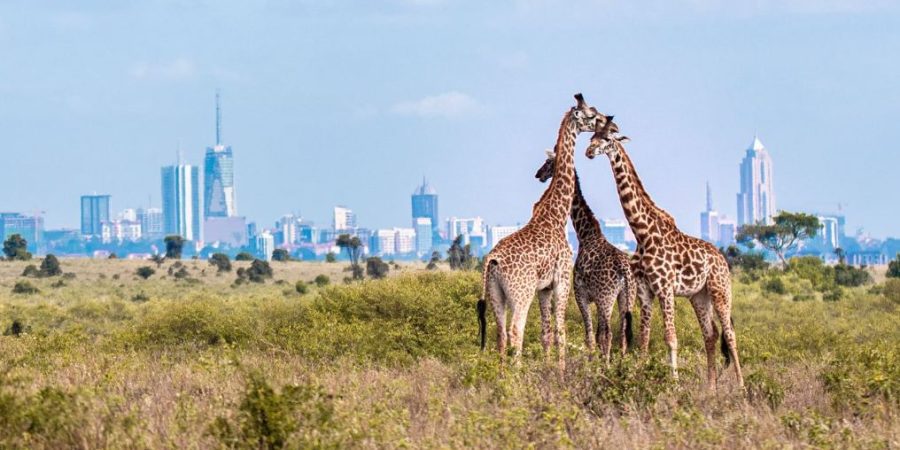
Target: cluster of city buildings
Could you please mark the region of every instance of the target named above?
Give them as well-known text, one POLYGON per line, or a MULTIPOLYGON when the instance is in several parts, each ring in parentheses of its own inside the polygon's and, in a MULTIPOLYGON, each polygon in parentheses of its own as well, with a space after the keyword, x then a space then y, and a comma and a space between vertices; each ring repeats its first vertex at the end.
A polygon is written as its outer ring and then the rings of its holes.
MULTIPOLYGON (((161 207, 127 208, 112 216, 109 194, 81 195, 81 229, 44 230, 42 213, 0 212, 0 235, 5 239, 13 234, 21 234, 27 241, 33 254, 52 253, 59 255, 103 257, 115 253, 118 257, 143 258, 162 250, 164 236, 179 235, 187 242, 184 253, 203 257, 214 252, 236 253, 246 251, 268 260, 276 248, 286 249, 294 258, 305 260, 323 259, 329 252, 340 253, 335 243, 339 235, 346 234, 358 237, 363 255, 397 259, 429 259, 434 251, 444 255, 454 239, 460 238, 476 257, 483 255, 502 239, 519 229, 519 225, 490 225, 481 217, 439 217, 439 194, 425 178, 411 195, 411 216, 408 226, 374 229, 361 226, 353 210, 345 206, 334 206, 331 225, 319 226, 294 213, 281 216, 271 227, 259 226, 238 214, 234 178, 233 148, 223 143, 221 112, 218 93, 216 99, 216 144, 206 148, 203 168, 184 162, 180 152, 175 164, 160 168, 161 207)), ((733 245, 739 228, 744 224, 770 223, 776 212, 772 157, 755 136, 740 165, 740 191, 737 195, 737 220, 729 218, 714 209, 711 190, 707 182, 705 210, 701 212, 701 238, 722 247, 733 245)), ((844 231, 845 217, 839 212, 835 214, 817 214, 823 227, 818 235, 801 246, 799 253, 817 255, 827 260, 834 259, 834 249, 843 248, 849 261, 856 264, 883 264, 900 250, 900 241, 892 239, 882 242, 862 236, 848 237, 844 231)), ((599 219, 602 230, 609 241, 624 250, 635 249, 626 220, 599 219)), ((568 239, 577 249, 577 240, 573 230, 568 239)))

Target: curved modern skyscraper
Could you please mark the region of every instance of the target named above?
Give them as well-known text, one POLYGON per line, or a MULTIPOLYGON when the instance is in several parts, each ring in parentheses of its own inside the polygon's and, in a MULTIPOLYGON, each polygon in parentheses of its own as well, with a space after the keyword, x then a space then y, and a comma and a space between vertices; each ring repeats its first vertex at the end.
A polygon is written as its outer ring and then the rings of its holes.
POLYGON ((772 160, 768 152, 758 138, 754 135, 754 141, 746 151, 745 156, 740 165, 740 191, 737 196, 737 214, 739 226, 747 224, 764 223, 768 224, 772 223, 772 218, 776 213, 776 201, 774 188, 772 160))
POLYGON ((204 217, 233 217, 237 216, 234 183, 234 177, 233 156, 231 147, 222 144, 221 121, 221 112, 218 92, 216 98, 216 144, 206 149, 204 168, 204 217))

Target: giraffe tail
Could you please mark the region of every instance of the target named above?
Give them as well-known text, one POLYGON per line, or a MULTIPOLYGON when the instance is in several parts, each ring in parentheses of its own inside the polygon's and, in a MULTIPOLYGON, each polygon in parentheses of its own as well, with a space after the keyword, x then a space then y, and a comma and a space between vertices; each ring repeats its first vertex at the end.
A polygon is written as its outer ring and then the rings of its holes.
MULTIPOLYGON (((730 347, 725 336, 724 328, 721 333, 720 348, 725 360, 724 368, 728 368, 731 363, 731 358, 730 347)), ((730 318, 731 328, 734 329, 734 322, 733 318, 730 318)))
POLYGON ((480 343, 480 347, 482 351, 485 349, 486 343, 486 316, 487 304, 486 299, 482 298, 478 300, 476 307, 478 315, 479 329, 480 343))
POLYGON ((629 311, 625 313, 625 317, 626 325, 625 330, 626 340, 628 348, 633 348, 633 336, 632 317, 632 313, 633 312, 629 311))

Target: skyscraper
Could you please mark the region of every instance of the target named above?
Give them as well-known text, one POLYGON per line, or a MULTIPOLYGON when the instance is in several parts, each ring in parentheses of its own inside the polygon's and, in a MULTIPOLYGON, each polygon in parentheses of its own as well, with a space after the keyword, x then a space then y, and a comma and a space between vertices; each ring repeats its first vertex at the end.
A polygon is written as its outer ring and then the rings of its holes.
POLYGON ((427 181, 423 176, 422 185, 416 188, 411 197, 412 213, 412 226, 416 227, 416 219, 425 217, 431 219, 432 233, 432 241, 436 242, 440 241, 440 234, 439 229, 440 223, 438 220, 438 196, 436 191, 427 181))
POLYGON ((335 206, 333 213, 333 229, 336 234, 347 233, 354 233, 357 227, 357 221, 356 214, 349 208, 342 206, 335 206))
POLYGON ((13 212, 0 212, 0 240, 4 241, 14 234, 17 234, 27 241, 28 251, 35 253, 42 250, 44 238, 44 225, 43 218, 39 215, 31 216, 13 212))
POLYGON ((415 218, 416 246, 416 252, 419 257, 428 254, 430 254, 433 246, 433 241, 432 237, 433 229, 430 218, 424 217, 415 218))
POLYGON ((159 239, 164 233, 164 218, 162 210, 159 208, 143 208, 137 210, 136 217, 141 225, 142 236, 146 239, 159 239))
POLYGON ((204 168, 204 218, 217 217, 233 217, 237 215, 234 185, 234 169, 232 147, 222 144, 221 111, 218 91, 216 97, 216 141, 215 145, 206 149, 204 168))
POLYGON ((713 207, 711 188, 710 189, 709 181, 706 184, 706 207, 705 211, 701 212, 700 218, 701 222, 701 239, 711 243, 717 243, 719 239, 718 233, 719 229, 719 214, 713 207))
POLYGON ((199 187, 199 167, 179 162, 177 165, 162 167, 161 172, 161 185, 165 234, 181 235, 186 241, 202 241, 201 228, 201 213, 199 187))
POLYGON ((776 211, 776 203, 773 179, 773 169, 772 160, 768 152, 756 135, 752 144, 747 150, 744 158, 740 166, 740 191, 737 196, 737 205, 738 225, 761 223, 771 223, 776 211))
POLYGON ((101 236, 102 232, 102 223, 110 220, 110 195, 85 195, 81 197, 81 232, 83 236, 94 237, 101 236))

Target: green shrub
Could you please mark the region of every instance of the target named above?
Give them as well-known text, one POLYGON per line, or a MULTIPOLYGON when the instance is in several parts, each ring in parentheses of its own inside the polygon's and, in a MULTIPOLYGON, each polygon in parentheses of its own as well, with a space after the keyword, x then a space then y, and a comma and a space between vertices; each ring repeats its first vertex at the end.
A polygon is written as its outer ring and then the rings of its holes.
POLYGON ((887 279, 881 289, 881 294, 886 298, 896 304, 900 305, 900 279, 887 279))
POLYGON ((155 274, 155 270, 152 268, 148 266, 143 266, 136 269, 136 275, 145 280, 149 278, 154 274, 155 274))
POLYGON ((217 268, 217 273, 225 272, 229 272, 233 269, 230 261, 227 255, 223 253, 214 253, 208 260, 209 264, 217 268))
POLYGON ((856 287, 871 283, 873 281, 871 276, 867 270, 843 264, 839 264, 834 267, 834 275, 836 284, 847 287, 856 287))
POLYGON ((265 280, 273 277, 273 271, 268 262, 257 259, 255 259, 249 268, 241 268, 237 270, 238 279, 256 283, 264 283, 265 280))
POLYGON ((3 335, 8 336, 19 336, 30 331, 30 326, 25 325, 18 319, 14 319, 12 323, 4 330, 3 335))
POLYGON ((328 252, 325 256, 325 261, 328 263, 332 263, 336 262, 337 258, 337 255, 333 252, 328 252))
POLYGON ((330 278, 326 275, 322 274, 315 276, 314 282, 318 287, 322 287, 327 286, 330 282, 330 278))
POLYGON ((19 281, 15 283, 15 284, 12 290, 13 293, 20 294, 34 294, 39 292, 39 289, 27 281, 19 281))
POLYGON ((788 290, 784 282, 780 277, 776 275, 767 279, 763 284, 763 289, 767 292, 773 293, 781 295, 787 294, 788 290))
POLYGON ((36 266, 32 264, 28 264, 23 271, 22 276, 25 277, 31 277, 35 278, 40 276, 40 272, 36 266))
POLYGON ((676 386, 671 377, 671 369, 657 358, 648 358, 643 361, 639 361, 634 358, 619 358, 613 360, 609 368, 604 368, 599 365, 588 365, 586 379, 586 390, 582 401, 584 405, 595 413, 602 416, 605 408, 611 406, 618 409, 645 408, 654 404, 661 395, 672 390, 676 386))
POLYGON ((58 276, 63 274, 59 261, 53 254, 47 254, 41 263, 40 268, 40 272, 41 276, 45 277, 49 277, 58 276))
POLYGON ((261 374, 255 373, 250 375, 236 417, 219 416, 210 427, 210 434, 219 439, 225 448, 235 448, 281 449, 289 444, 295 448, 310 448, 331 447, 336 445, 329 441, 329 432, 335 429, 333 421, 334 411, 332 397, 321 388, 311 384, 284 386, 279 393, 272 388, 261 374))
POLYGON ((830 394, 835 405, 841 407, 848 407, 858 411, 869 407, 878 399, 900 406, 900 349, 894 343, 881 341, 874 344, 863 346, 851 345, 837 349, 837 355, 823 371, 822 376, 826 391, 830 394))
POLYGON ((300 294, 306 294, 308 291, 308 287, 306 283, 302 280, 300 280, 296 282, 295 287, 296 291, 300 294))
POLYGON ((889 262, 888 269, 886 276, 890 278, 900 278, 900 252, 895 257, 895 259, 889 262))
POLYGON ((248 252, 241 252, 236 255, 235 260, 236 261, 250 261, 254 260, 254 259, 253 255, 248 252))
POLYGON ((374 279, 378 279, 386 277, 389 272, 390 268, 388 264, 384 262, 381 258, 377 257, 371 257, 366 260, 366 273, 369 277, 374 279))
POLYGON ((754 403, 764 402, 773 410, 777 409, 783 402, 785 395, 784 389, 780 383, 768 374, 762 371, 756 371, 745 377, 745 382, 746 390, 749 400, 754 403))
POLYGON ((272 261, 286 262, 290 261, 291 257, 289 253, 286 249, 274 249, 272 255, 272 261))

